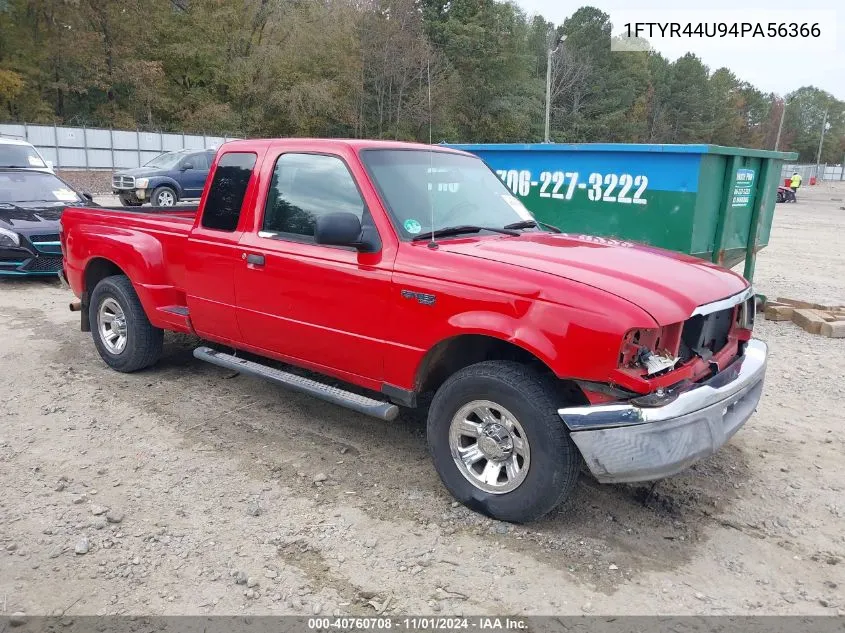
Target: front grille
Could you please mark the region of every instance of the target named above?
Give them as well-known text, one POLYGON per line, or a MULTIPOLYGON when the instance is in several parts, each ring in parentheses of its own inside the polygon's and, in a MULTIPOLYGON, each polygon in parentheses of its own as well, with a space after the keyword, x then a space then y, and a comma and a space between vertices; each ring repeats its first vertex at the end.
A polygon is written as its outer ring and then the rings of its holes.
POLYGON ((30 260, 22 269, 27 272, 58 272, 62 267, 62 257, 59 255, 42 255, 30 260))
POLYGON ((679 356, 685 362, 697 355, 706 360, 719 351, 727 344, 728 338, 732 323, 734 308, 732 307, 727 309, 710 313, 705 315, 695 315, 685 322, 682 330, 679 356))
POLYGON ((135 184, 135 178, 131 176, 121 175, 114 175, 112 179, 113 188, 122 189, 130 189, 134 188, 135 184))
POLYGON ((34 243, 37 242, 59 242, 60 238, 58 233, 51 234, 42 234, 32 235, 28 236, 30 241, 34 243))
POLYGON ((59 234, 41 234, 39 235, 30 235, 28 238, 34 248, 41 253, 54 254, 61 254, 61 248, 59 234))

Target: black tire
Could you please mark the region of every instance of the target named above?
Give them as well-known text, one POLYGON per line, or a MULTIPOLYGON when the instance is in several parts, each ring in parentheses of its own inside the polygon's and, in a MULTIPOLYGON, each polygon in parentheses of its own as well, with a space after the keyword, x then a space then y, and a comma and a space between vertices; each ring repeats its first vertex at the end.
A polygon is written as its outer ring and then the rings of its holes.
POLYGON ((548 513, 571 495, 580 473, 581 457, 557 411, 561 404, 554 378, 546 376, 523 364, 509 361, 486 361, 462 369, 450 377, 435 394, 429 413, 427 428, 428 443, 435 467, 445 486, 456 499, 471 509, 496 519, 516 523, 533 521, 548 513), (475 400, 488 400, 504 407, 516 417, 523 428, 530 447, 530 464, 524 480, 514 490, 500 494, 485 491, 470 482, 457 466, 450 449, 449 431, 453 418, 461 407, 475 400))
POLYGON ((151 205, 155 207, 167 207, 174 206, 178 201, 178 197, 176 191, 172 188, 168 186, 158 186, 153 192, 150 198, 151 205), (162 204, 158 197, 165 195, 172 196, 173 204, 162 204))
POLYGON ((783 203, 784 201, 784 194, 780 191, 778 191, 777 194, 776 202, 779 203, 783 203))
POLYGON ((123 193, 118 195, 121 205, 127 207, 132 207, 141 206, 142 202, 139 201, 129 194, 123 193))
POLYGON ((164 332, 150 323, 130 280, 124 275, 114 275, 101 280, 93 290, 88 308, 93 340, 98 352, 107 365, 118 371, 128 373, 149 367, 158 361, 162 352, 164 332), (126 324, 126 336, 125 347, 118 353, 110 351, 102 336, 98 314, 101 306, 109 299, 115 301, 123 312, 126 324))

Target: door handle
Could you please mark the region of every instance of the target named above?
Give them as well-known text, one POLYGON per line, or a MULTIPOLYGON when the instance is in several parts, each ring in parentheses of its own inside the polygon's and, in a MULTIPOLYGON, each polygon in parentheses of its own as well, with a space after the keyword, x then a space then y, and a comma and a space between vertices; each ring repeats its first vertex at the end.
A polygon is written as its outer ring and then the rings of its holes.
POLYGON ((265 263, 265 259, 264 255, 258 254, 247 254, 246 259, 247 263, 258 266, 263 266, 265 263))

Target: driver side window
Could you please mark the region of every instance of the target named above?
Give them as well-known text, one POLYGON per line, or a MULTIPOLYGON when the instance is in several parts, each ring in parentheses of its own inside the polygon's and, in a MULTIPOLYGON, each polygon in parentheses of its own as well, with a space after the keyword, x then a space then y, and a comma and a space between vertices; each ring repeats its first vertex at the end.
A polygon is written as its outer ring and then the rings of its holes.
POLYGON ((323 214, 335 212, 347 212, 355 214, 363 222, 365 206, 351 174, 342 160, 337 157, 325 155, 288 153, 280 156, 276 163, 266 201, 262 231, 297 236, 313 242, 315 220, 323 214))

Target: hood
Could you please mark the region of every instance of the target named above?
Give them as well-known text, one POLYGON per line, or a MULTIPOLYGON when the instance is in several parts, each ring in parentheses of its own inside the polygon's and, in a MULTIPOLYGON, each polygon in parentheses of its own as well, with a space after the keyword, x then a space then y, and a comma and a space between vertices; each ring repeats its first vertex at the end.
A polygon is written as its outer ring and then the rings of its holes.
POLYGON ((172 170, 167 168, 143 167, 136 167, 138 168, 125 169, 114 172, 114 175, 119 176, 132 176, 136 178, 143 177, 152 177, 162 174, 172 170))
POLYGON ((608 238, 578 235, 539 233, 524 233, 519 237, 488 238, 463 242, 440 242, 440 248, 453 253, 499 262, 503 264, 537 271, 583 283, 623 298, 645 310, 662 326, 688 319, 696 307, 736 294, 748 286, 744 278, 730 271, 693 257, 661 249, 608 238))
POLYGON ((57 231, 60 217, 65 207, 69 206, 65 201, 55 203, 0 203, 0 226, 17 231, 44 230, 57 231))

